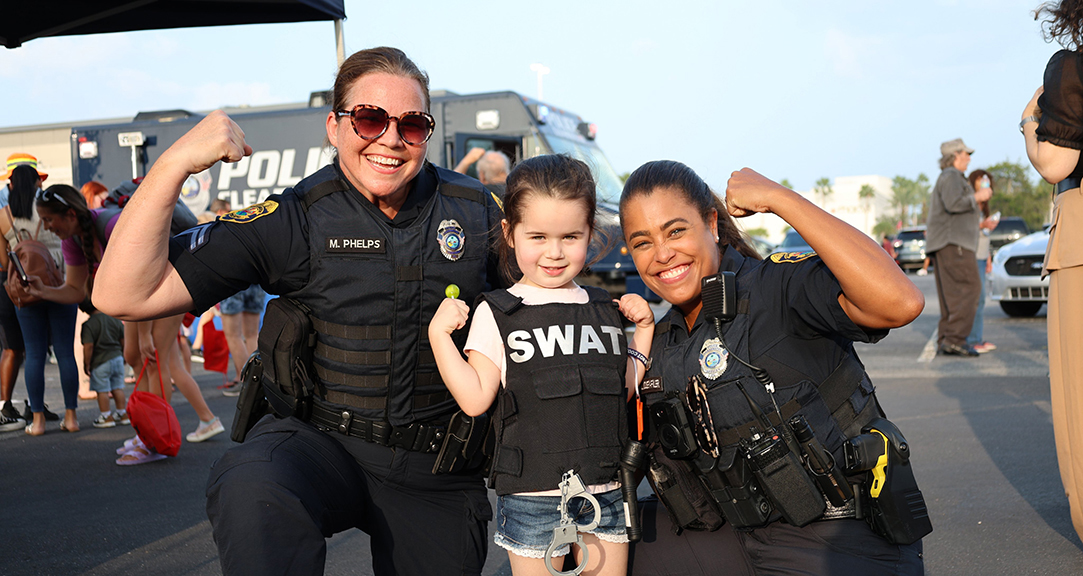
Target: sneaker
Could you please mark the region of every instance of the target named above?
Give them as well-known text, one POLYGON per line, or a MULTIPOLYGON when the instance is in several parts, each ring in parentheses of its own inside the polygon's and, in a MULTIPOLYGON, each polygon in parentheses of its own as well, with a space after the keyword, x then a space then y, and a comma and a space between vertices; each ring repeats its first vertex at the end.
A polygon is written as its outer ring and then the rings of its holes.
POLYGON ((204 361, 203 351, 200 349, 192 349, 191 360, 194 362, 203 363, 204 361))
POLYGON ((967 357, 975 357, 979 355, 979 352, 973 347, 967 345, 943 344, 939 348, 938 353, 946 355, 951 355, 967 357))
MULTIPOLYGON (((60 421, 60 416, 50 411, 47 405, 43 405, 43 412, 46 421, 60 421)), ((22 417, 28 422, 32 421, 33 417, 30 408, 29 401, 25 400, 25 407, 22 417)))
POLYGON ((116 426, 117 424, 112 414, 106 415, 99 414, 99 415, 92 423, 94 427, 99 428, 111 428, 116 426))
POLYGON ((11 418, 5 415, 0 415, 0 432, 8 432, 23 429, 26 422, 19 418, 11 418))
POLYGON ((928 274, 927 270, 924 269, 920 269, 915 273, 919 276, 925 276, 928 274))
POLYGON ((207 424, 200 423, 196 430, 186 436, 187 442, 198 443, 209 439, 212 437, 225 431, 223 426, 219 418, 217 416, 211 423, 207 424))
POLYGON ((118 425, 130 425, 131 423, 128 414, 126 410, 122 412, 114 411, 111 415, 118 425))
POLYGON ((996 349, 996 345, 989 342, 982 342, 974 346, 975 350, 976 350, 980 353, 986 353, 996 349))
POLYGON ((237 381, 232 381, 222 387, 222 395, 229 397, 235 397, 240 395, 242 387, 242 383, 237 381))
POLYGON ((9 419, 17 420, 24 419, 22 414, 19 413, 14 407, 13 403, 10 400, 5 402, 0 410, 0 415, 9 419))

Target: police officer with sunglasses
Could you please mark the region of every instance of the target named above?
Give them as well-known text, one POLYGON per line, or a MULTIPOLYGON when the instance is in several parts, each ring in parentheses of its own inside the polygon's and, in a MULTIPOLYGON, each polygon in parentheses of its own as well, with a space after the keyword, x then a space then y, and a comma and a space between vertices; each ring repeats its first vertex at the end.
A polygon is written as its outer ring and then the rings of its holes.
POLYGON ((425 336, 427 324, 451 283, 467 302, 494 286, 496 273, 489 246, 502 215, 494 198, 476 181, 426 162, 426 145, 435 125, 429 109, 428 77, 398 49, 376 48, 355 53, 341 65, 333 90, 333 109, 326 118, 326 136, 337 152, 335 161, 281 194, 169 239, 169 213, 186 178, 219 162, 235 162, 252 152, 240 127, 220 112, 210 114, 159 158, 122 215, 96 281, 95 304, 122 319, 144 319, 188 310, 201 311, 253 283, 303 306, 316 334, 312 362, 293 366, 315 382, 310 405, 296 415, 266 416, 214 465, 209 481, 207 507, 224 574, 322 574, 328 536, 355 527, 369 533, 375 574, 479 574, 484 564, 490 508, 480 470, 433 474, 443 434, 457 406, 441 380, 425 336))

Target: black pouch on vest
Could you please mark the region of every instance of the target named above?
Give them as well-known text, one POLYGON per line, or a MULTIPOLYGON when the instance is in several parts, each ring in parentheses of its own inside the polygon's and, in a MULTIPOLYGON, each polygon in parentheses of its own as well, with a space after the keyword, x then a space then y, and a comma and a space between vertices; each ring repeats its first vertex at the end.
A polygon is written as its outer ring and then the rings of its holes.
POLYGON ((487 468, 491 459, 492 445, 495 441, 493 430, 490 414, 486 413, 472 417, 459 410, 451 417, 443 442, 432 470, 432 474, 456 473, 460 471, 487 468), (487 445, 490 449, 485 451, 487 445))
POLYGON ((677 531, 684 529, 699 531, 715 531, 723 525, 724 519, 716 503, 689 461, 669 459, 661 446, 655 445, 650 452, 646 477, 656 495, 666 508, 677 531))
POLYGON ((314 386, 311 367, 316 336, 312 326, 308 308, 293 299, 281 297, 271 300, 267 305, 258 339, 258 348, 262 361, 266 396, 272 410, 281 417, 295 416, 303 420, 308 420, 314 386))
POLYGON ((262 384, 263 366, 259 352, 255 351, 248 359, 242 369, 240 380, 241 391, 238 397, 237 405, 230 436, 233 441, 240 443, 244 441, 247 434, 259 419, 271 412, 262 384))

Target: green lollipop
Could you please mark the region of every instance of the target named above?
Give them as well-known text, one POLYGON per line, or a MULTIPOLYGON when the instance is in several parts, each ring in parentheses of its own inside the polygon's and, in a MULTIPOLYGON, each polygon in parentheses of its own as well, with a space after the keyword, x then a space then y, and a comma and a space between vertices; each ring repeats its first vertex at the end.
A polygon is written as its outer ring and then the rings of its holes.
POLYGON ((445 295, 449 298, 456 299, 460 295, 460 291, 459 287, 455 284, 449 284, 445 290, 445 295))

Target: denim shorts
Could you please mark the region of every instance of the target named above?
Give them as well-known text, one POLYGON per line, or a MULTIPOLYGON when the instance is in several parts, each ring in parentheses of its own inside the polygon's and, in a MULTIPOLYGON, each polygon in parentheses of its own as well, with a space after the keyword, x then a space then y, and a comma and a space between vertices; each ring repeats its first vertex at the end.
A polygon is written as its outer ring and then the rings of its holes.
POLYGON ((90 387, 92 391, 107 393, 113 390, 124 388, 124 379, 125 373, 123 356, 118 356, 91 369, 90 378, 90 387))
POLYGON ((220 306, 220 312, 225 315, 232 315, 244 312, 259 314, 263 312, 266 293, 258 284, 253 284, 248 288, 229 297, 221 301, 220 306))
MULTIPOLYGON (((535 496, 507 495, 497 497, 495 544, 519 556, 542 559, 553 538, 553 531, 560 523, 559 496, 535 496)), ((588 532, 605 541, 621 543, 628 543, 625 522, 624 504, 620 488, 594 495, 602 511, 598 526, 588 532)), ((573 498, 569 504, 569 512, 577 524, 586 525, 594 519, 594 508, 586 498, 573 498)), ((553 557, 567 555, 570 545, 563 545, 554 552, 553 557)))

